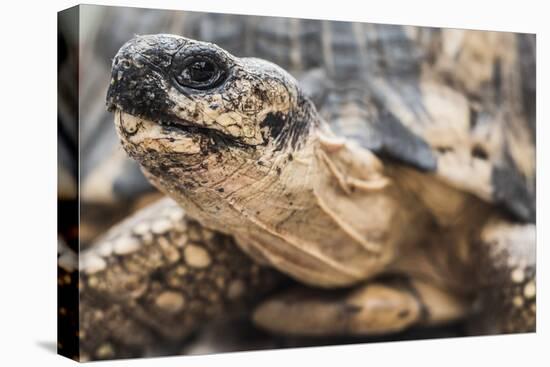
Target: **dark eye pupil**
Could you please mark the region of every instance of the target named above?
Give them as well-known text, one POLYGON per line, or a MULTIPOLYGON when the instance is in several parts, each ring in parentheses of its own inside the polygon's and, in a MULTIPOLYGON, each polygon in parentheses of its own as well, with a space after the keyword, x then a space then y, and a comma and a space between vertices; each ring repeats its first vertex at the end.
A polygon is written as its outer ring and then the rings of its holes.
POLYGON ((213 63, 206 61, 196 61, 184 69, 184 77, 196 82, 206 82, 212 78, 216 71, 215 65, 213 63))
POLYGON ((226 72, 223 67, 223 63, 219 62, 208 57, 198 55, 200 56, 192 56, 180 61, 176 60, 174 74, 175 80, 180 86, 193 89, 202 90, 213 88, 223 82, 226 72))

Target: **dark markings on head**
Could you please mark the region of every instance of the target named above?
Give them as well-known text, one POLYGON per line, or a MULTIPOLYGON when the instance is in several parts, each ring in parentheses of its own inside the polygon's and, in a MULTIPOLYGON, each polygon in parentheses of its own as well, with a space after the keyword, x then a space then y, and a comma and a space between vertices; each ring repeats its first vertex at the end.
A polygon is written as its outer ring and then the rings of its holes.
POLYGON ((312 123, 318 123, 319 121, 316 110, 311 101, 300 92, 296 106, 290 113, 286 115, 282 113, 269 113, 259 125, 263 128, 267 128, 269 135, 275 143, 276 146, 275 151, 279 151, 286 147, 290 147, 297 150, 305 140, 305 135, 307 134, 312 123))
POLYGON ((298 96, 297 108, 293 114, 291 128, 282 132, 280 139, 288 142, 293 149, 298 149, 305 140, 305 136, 308 132, 312 123, 318 123, 319 121, 318 117, 316 116, 317 112, 311 101, 300 92, 298 96))
MULTIPOLYGON (((127 112, 133 115, 158 121, 168 119, 170 116, 165 113, 175 105, 168 96, 162 85, 162 77, 156 73, 152 73, 150 68, 144 67, 137 68, 128 66, 124 61, 117 58, 114 62, 112 72, 112 80, 107 96, 107 102, 109 110, 113 113, 115 106, 119 106, 127 112)), ((139 59, 140 55, 132 55, 132 57, 139 59)), ((140 60, 145 63, 146 61, 140 60)))
POLYGON ((269 113, 265 118, 260 124, 260 127, 267 128, 270 135, 272 139, 277 139, 282 131, 286 121, 286 116, 282 113, 278 112, 276 113, 269 113))
POLYGON ((185 44, 185 40, 168 36, 161 35, 154 37, 154 42, 149 38, 137 37, 129 41, 121 48, 113 61, 110 87, 107 94, 107 105, 111 111, 117 106, 127 112, 137 116, 144 117, 157 121, 166 118, 166 113, 175 105, 168 96, 164 87, 164 83, 173 58, 179 48, 185 44))

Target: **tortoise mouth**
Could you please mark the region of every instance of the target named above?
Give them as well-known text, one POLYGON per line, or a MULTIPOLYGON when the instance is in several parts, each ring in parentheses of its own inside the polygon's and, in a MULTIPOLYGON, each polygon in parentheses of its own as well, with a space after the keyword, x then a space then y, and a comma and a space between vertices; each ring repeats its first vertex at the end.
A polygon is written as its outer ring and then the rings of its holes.
POLYGON ((197 124, 193 122, 175 117, 168 119, 164 119, 154 122, 162 127, 165 131, 194 136, 200 135, 202 136, 209 137, 218 141, 223 140, 227 142, 231 141, 233 145, 237 144, 238 145, 242 144, 244 146, 245 144, 241 142, 239 138, 222 132, 221 131, 205 127, 197 124))
MULTIPOLYGON (((129 112, 117 105, 112 103, 108 105, 108 110, 116 114, 127 114, 149 122, 162 128, 163 134, 170 135, 176 134, 181 136, 190 138, 197 137, 201 137, 209 141, 214 145, 219 146, 223 145, 227 146, 244 147, 250 147, 238 137, 230 135, 218 130, 202 126, 192 121, 187 120, 174 116, 163 116, 157 119, 153 119, 145 114, 135 113, 129 112)), ((127 135, 133 135, 138 131, 125 131, 127 135)))

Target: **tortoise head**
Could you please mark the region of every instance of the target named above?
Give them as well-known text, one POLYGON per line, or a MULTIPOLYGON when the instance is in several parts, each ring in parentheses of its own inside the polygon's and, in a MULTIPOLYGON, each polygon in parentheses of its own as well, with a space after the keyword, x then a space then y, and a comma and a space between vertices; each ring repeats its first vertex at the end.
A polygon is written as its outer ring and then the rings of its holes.
MULTIPOLYGON (((203 156, 212 152, 232 148, 240 148, 242 156, 247 151, 255 156, 273 148, 280 150, 287 145, 297 146, 307 132, 311 118, 311 105, 301 94, 294 79, 282 69, 266 61, 252 58, 237 58, 213 44, 192 40, 177 36, 160 34, 136 37, 125 44, 113 60, 111 84, 107 96, 107 103, 110 111, 117 111, 117 127, 122 139, 128 144, 140 146, 159 153, 203 156)), ((132 149, 134 158, 138 158, 139 151, 132 149)))
MULTIPOLYGON (((260 59, 235 57, 216 45, 172 35, 161 34, 135 37, 122 46, 113 60, 111 81, 107 96, 107 106, 115 115, 115 123, 121 142, 127 153, 141 165, 153 183, 188 207, 191 201, 203 207, 206 202, 217 202, 219 207, 231 197, 239 202, 243 187, 283 172, 290 161, 287 156, 302 149, 309 136, 317 117, 315 109, 310 101, 303 96, 295 79, 278 66, 260 59)), ((202 211, 194 216, 213 216, 202 211)))

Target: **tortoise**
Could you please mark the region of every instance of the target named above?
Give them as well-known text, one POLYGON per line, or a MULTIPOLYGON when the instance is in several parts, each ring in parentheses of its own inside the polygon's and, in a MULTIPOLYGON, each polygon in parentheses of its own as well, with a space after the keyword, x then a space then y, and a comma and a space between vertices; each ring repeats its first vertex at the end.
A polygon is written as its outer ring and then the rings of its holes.
MULTIPOLYGON (((487 36, 486 44, 473 37, 463 52, 436 58, 419 70, 401 53, 386 53, 384 61, 345 37, 333 37, 322 45, 325 67, 304 72, 300 84, 282 68, 262 59, 236 57, 216 45, 169 34, 138 36, 127 42, 115 55, 107 99, 123 149, 140 164, 150 182, 173 200, 165 199, 117 226, 100 243, 82 256, 83 282, 85 288, 117 295, 143 324, 145 316, 155 314, 154 330, 175 339, 187 334, 207 319, 243 304, 261 303, 252 311, 255 324, 276 334, 316 336, 364 335, 394 332, 415 325, 434 325, 469 318, 472 333, 497 333, 534 331, 536 316, 534 170, 534 127, 527 74, 524 59, 499 44, 522 50, 527 39, 506 33, 487 36), (295 280, 294 285, 264 299, 261 295, 279 283, 278 271, 295 280), (166 259, 171 264, 163 269, 160 259, 166 259), (358 57, 346 59, 352 49, 358 57), (108 290, 115 283, 122 287, 108 290)), ((138 324, 131 324, 125 334, 139 338, 138 324)), ((99 347, 96 356, 107 352, 99 347)))

